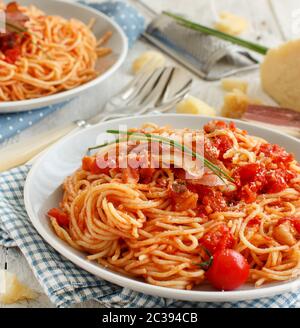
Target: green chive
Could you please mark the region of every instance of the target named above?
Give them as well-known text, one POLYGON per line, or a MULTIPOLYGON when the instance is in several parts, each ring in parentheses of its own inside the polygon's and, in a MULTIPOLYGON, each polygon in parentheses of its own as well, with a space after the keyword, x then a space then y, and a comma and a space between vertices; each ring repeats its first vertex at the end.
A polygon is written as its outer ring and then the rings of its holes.
MULTIPOLYGON (((116 130, 108 130, 105 132, 112 134, 121 134, 134 137, 136 139, 148 140, 148 141, 152 139, 163 143, 169 145, 171 145, 185 152, 190 154, 196 158, 204 161, 204 165, 208 168, 224 181, 223 178, 225 178, 230 181, 234 182, 234 179, 216 165, 211 162, 201 155, 195 152, 191 149, 171 139, 164 137, 147 133, 143 133, 131 132, 116 130)), ((111 144, 120 142, 120 139, 117 139, 116 141, 89 148, 89 150, 103 147, 111 144)), ((125 141, 128 139, 122 139, 125 141)))
POLYGON ((265 55, 269 49, 267 47, 236 37, 212 28, 207 27, 186 19, 179 15, 174 14, 170 12, 164 11, 163 14, 170 17, 174 19, 180 24, 184 26, 193 30, 217 37, 220 39, 233 43, 248 49, 259 53, 263 55, 265 55))
POLYGON ((13 29, 15 33, 16 32, 22 33, 27 32, 26 28, 24 28, 20 26, 15 24, 8 21, 6 21, 6 25, 12 29, 13 29))

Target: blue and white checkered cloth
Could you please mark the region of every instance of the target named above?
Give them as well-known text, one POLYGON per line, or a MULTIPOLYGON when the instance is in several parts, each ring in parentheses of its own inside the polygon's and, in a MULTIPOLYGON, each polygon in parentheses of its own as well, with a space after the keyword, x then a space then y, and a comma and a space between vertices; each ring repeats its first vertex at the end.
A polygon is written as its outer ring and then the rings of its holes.
MULTIPOLYGON (((98 3, 88 3, 84 1, 80 1, 80 3, 85 4, 93 8, 102 12, 113 19, 117 23, 118 23, 126 35, 128 39, 129 46, 132 46, 144 30, 145 21, 143 17, 135 8, 123 1, 109 1, 98 3)), ((28 128, 50 114, 64 107, 66 102, 61 103, 46 107, 41 108, 31 111, 18 113, 4 114, 0 114, 0 143, 13 136, 20 133, 24 129, 28 128)))
POLYGON ((16 246, 20 248, 39 282, 52 302, 59 307, 67 307, 73 304, 95 299, 104 307, 150 307, 159 308, 163 307, 198 308, 217 308, 221 307, 232 308, 242 308, 251 307, 260 308, 271 307, 275 308, 284 307, 298 307, 300 303, 300 292, 287 293, 271 298, 263 298, 254 300, 226 303, 185 302, 150 296, 111 284, 79 268, 58 253, 43 240, 32 225, 26 213, 23 200, 23 189, 26 177, 30 167, 25 165, 0 174, 0 245, 8 247, 16 246))

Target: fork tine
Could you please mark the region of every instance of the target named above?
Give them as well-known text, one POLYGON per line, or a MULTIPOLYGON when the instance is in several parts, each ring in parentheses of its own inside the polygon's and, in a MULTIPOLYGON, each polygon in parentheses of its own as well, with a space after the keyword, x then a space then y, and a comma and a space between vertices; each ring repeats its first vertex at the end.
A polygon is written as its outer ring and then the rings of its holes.
POLYGON ((144 108, 135 114, 139 115, 146 114, 152 112, 156 112, 163 113, 170 110, 180 101, 187 95, 190 89, 188 87, 175 97, 169 101, 162 104, 163 105, 152 107, 144 107, 144 108))
POLYGON ((155 72, 143 69, 129 84, 122 89, 122 91, 115 95, 107 101, 103 110, 103 112, 111 112, 120 107, 124 107, 128 104, 129 104, 131 100, 135 99, 136 95, 138 95, 140 92, 151 78, 154 73, 155 72))
POLYGON ((184 92, 185 88, 190 88, 191 85, 193 80, 191 76, 186 74, 182 69, 176 68, 175 67, 172 77, 164 94, 162 100, 162 102, 168 101, 168 99, 171 99, 181 92, 183 90, 184 92))
POLYGON ((153 59, 149 61, 148 64, 143 67, 128 84, 115 95, 112 97, 119 97, 123 99, 125 99, 131 94, 131 90, 136 88, 136 86, 139 86, 144 83, 142 82, 147 79, 152 73, 153 72, 149 71, 149 65, 153 65, 156 61, 157 60, 153 59))
POLYGON ((127 101, 127 105, 137 105, 142 104, 144 98, 145 99, 153 89, 158 82, 166 68, 165 67, 163 68, 159 68, 154 71, 148 79, 145 84, 138 89, 135 90, 135 91, 127 101))
POLYGON ((189 92, 191 86, 193 81, 191 80, 189 81, 188 81, 186 85, 182 87, 182 89, 177 91, 174 95, 175 98, 181 97, 185 95, 185 94, 189 92))
POLYGON ((145 75, 144 75, 143 79, 140 80, 140 82, 135 88, 131 94, 125 101, 124 105, 128 104, 138 96, 144 88, 148 86, 148 83, 152 81, 154 75, 154 78, 157 74, 157 71, 154 71, 150 72, 150 71, 145 75))
POLYGON ((167 67, 161 75, 157 83, 153 89, 144 99, 142 105, 146 106, 147 105, 155 105, 158 101, 163 95, 170 80, 172 76, 174 69, 173 67, 167 67))
POLYGON ((106 106, 102 112, 99 118, 103 119, 103 115, 107 114, 111 117, 115 117, 126 114, 127 115, 133 114, 138 115, 157 109, 161 112, 167 111, 172 107, 189 92, 193 79, 177 67, 164 67, 162 68, 158 68, 154 71, 145 73, 144 69, 142 72, 134 82, 130 89, 125 90, 125 93, 130 92, 126 99, 121 99, 120 94, 112 99, 108 102, 109 106, 106 106))

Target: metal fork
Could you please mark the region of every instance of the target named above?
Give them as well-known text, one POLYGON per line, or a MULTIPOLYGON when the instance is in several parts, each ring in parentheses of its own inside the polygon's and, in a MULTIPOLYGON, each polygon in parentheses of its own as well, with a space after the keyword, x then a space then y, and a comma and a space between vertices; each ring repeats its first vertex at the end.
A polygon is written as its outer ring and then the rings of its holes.
POLYGON ((173 108, 175 104, 184 98, 190 90, 192 83, 192 77, 182 69, 177 67, 162 67, 164 68, 159 68, 147 74, 147 72, 143 71, 127 86, 119 93, 108 101, 100 113, 93 117, 86 120, 78 120, 74 122, 80 127, 86 127, 100 122, 122 117, 145 114, 153 111, 163 113, 173 108))
POLYGON ((120 117, 140 115, 152 112, 161 113, 168 111, 189 92, 192 82, 192 77, 182 69, 177 67, 164 67, 159 68, 154 71, 143 70, 124 88, 118 94, 111 98, 97 115, 90 118, 77 120, 65 126, 61 127, 39 134, 38 138, 32 137, 26 139, 16 145, 7 146, 1 150, 2 158, 0 164, 0 172, 27 162, 56 141, 68 134, 100 122, 120 117))

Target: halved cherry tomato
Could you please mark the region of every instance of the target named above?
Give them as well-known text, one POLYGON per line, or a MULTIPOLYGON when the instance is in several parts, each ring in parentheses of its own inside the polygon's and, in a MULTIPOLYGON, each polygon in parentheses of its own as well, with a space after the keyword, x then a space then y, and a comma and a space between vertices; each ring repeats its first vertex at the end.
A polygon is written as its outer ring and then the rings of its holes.
POLYGON ((224 249, 216 252, 213 256, 212 264, 211 265, 206 273, 207 280, 212 284, 212 286, 219 290, 231 290, 235 289, 239 287, 246 282, 249 275, 249 265, 243 255, 234 250, 230 249, 224 249))
POLYGON ((58 224, 63 227, 67 227, 69 224, 69 219, 68 214, 61 210, 62 209, 57 208, 53 208, 48 211, 48 216, 54 217, 57 221, 58 224))

